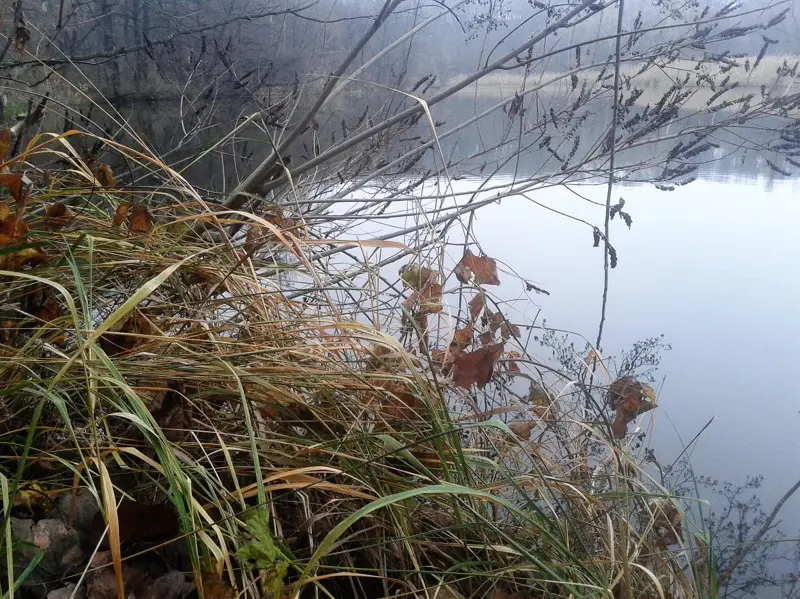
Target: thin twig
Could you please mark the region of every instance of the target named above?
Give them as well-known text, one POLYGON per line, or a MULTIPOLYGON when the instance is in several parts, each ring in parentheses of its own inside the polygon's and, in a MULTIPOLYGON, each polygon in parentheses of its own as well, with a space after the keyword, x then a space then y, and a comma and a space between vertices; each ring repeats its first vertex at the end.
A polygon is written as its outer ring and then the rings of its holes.
POLYGON ((620 80, 621 40, 620 33, 623 25, 624 7, 624 0, 619 0, 617 27, 617 34, 615 48, 614 95, 612 109, 612 120, 609 133, 610 137, 609 167, 604 222, 604 283, 603 288, 600 320, 595 347, 597 351, 601 351, 601 342, 606 318, 609 282, 610 258, 610 225, 611 201, 615 172, 616 146, 616 135, 619 107, 620 80))

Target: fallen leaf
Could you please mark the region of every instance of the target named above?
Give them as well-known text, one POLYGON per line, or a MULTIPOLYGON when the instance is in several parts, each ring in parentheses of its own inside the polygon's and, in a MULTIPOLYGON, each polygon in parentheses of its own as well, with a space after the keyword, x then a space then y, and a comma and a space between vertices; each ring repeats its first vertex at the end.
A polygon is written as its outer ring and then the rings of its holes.
POLYGON ((502 354, 505 346, 501 343, 484 346, 477 350, 467 353, 459 353, 454 356, 453 373, 455 386, 469 389, 474 383, 482 390, 491 380, 496 362, 502 354))
POLYGON ((47 206, 45 218, 45 229, 50 232, 59 232, 74 216, 68 207, 63 202, 59 202, 47 206))
POLYGON ((619 439, 624 438, 627 432, 627 425, 640 415, 656 407, 654 390, 646 383, 642 383, 627 375, 618 379, 610 385, 607 396, 606 401, 615 411, 615 418, 611 426, 613 436, 619 439), (652 402, 645 399, 645 397, 649 398, 652 402))
POLYGON ((0 131, 0 162, 5 161, 8 156, 11 146, 13 139, 13 134, 9 128, 2 128, 0 131))
POLYGON ((531 434, 536 425, 535 422, 527 420, 516 420, 508 423, 508 427, 515 435, 521 439, 526 440, 530 439, 531 434))
POLYGON ((474 272, 476 283, 480 285, 501 285, 497 273, 496 261, 488 257, 479 257, 466 250, 461 260, 455 268, 454 273, 457 279, 462 283, 467 283, 471 276, 474 272))
POLYGON ((133 203, 130 201, 126 201, 120 203, 116 208, 112 223, 114 227, 121 227, 123 223, 125 223, 128 218, 129 212, 131 207, 133 203))
POLYGON ((7 207, 5 203, 0 203, 0 246, 7 246, 16 243, 25 243, 27 235, 29 230, 27 225, 24 220, 17 219, 15 215, 10 215, 7 207), (3 219, 2 213, 9 215, 3 219))
POLYGON ((23 180, 20 174, 6 173, 4 174, 0 174, 0 185, 9 190, 17 205, 18 214, 20 218, 23 216, 24 208, 24 198, 22 194, 23 190, 23 180))
POLYGON ((113 356, 125 352, 129 352, 134 350, 146 341, 142 336, 152 335, 156 332, 150 323, 149 320, 140 314, 135 314, 126 319, 119 327, 100 336, 99 343, 104 352, 109 356, 113 356))
POLYGON ((47 254, 39 247, 26 247, 14 252, 0 255, 0 270, 19 271, 28 266, 34 267, 47 261, 47 254))
POLYGON ((457 329, 454 334, 453 343, 457 349, 462 350, 466 349, 471 344, 474 330, 472 322, 462 329, 457 329))
POLYGON ((153 227, 153 220, 147 208, 144 204, 137 203, 133 205, 130 216, 128 229, 130 234, 137 235, 146 234, 153 227))

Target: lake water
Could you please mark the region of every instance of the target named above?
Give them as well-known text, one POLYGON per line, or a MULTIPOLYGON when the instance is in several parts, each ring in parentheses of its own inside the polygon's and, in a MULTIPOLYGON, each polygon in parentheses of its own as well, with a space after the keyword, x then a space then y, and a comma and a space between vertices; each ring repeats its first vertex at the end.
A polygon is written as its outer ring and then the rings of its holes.
MULTIPOLYGON (((740 483, 751 473, 765 476, 760 496, 769 507, 800 477, 800 449, 795 441, 800 419, 800 381, 795 374, 800 347, 800 278, 797 270, 800 248, 800 180, 775 181, 752 172, 718 172, 671 192, 661 192, 649 184, 615 188, 614 201, 623 196, 634 223, 629 231, 619 219, 612 220, 611 241, 618 251, 619 266, 611 271, 607 320, 603 344, 606 354, 615 354, 646 337, 662 334, 673 349, 664 355, 660 368, 659 408, 643 426, 652 429, 648 441, 663 463, 669 464, 712 417, 714 421, 689 451, 696 472, 740 483)), ((552 294, 532 296, 535 305, 515 304, 531 317, 539 307, 549 326, 579 332, 594 341, 598 325, 603 282, 602 249, 592 247, 591 229, 517 196, 481 212, 474 223, 484 251, 552 294)), ((529 196, 541 204, 600 225, 604 210, 558 186, 529 196)), ((783 530, 792 535, 800 526, 800 496, 795 496, 782 509, 783 530)), ((592 200, 604 202, 605 188, 585 185, 579 193, 592 200)), ((527 298, 522 285, 513 281, 502 292, 503 298, 527 298)))

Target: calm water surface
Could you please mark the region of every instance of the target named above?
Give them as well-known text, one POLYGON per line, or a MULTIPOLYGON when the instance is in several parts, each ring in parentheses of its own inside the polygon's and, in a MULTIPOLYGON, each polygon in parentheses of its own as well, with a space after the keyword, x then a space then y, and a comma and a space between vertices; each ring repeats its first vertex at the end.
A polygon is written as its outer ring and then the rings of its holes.
MULTIPOLYGON (((800 353, 800 180, 777 181, 727 172, 665 193, 647 185, 615 188, 614 200, 623 196, 634 223, 630 231, 619 220, 612 221, 611 240, 619 255, 619 266, 611 272, 607 321, 603 344, 606 354, 613 354, 646 337, 662 334, 673 349, 664 355, 659 372, 663 378, 649 442, 663 463, 670 463, 693 436, 713 417, 714 421, 690 451, 695 471, 740 483, 749 474, 764 474, 763 500, 769 506, 800 477, 800 449, 795 438, 800 421, 800 380, 796 375, 800 353)), ((569 329, 594 340, 598 326, 603 273, 601 249, 593 248, 590 228, 516 197, 482 212, 475 229, 486 253, 506 263, 521 275, 552 292, 550 296, 534 296, 536 305, 515 304, 531 318, 540 306, 549 327, 569 329)), ((559 187, 531 195, 537 202, 599 224, 604 210, 559 187)), ((800 497, 795 497, 783 508, 782 517, 786 532, 800 528, 800 497)), ((605 188, 586 186, 578 190, 591 200, 604 201, 605 188)), ((512 283, 501 294, 508 299, 524 296, 520 285, 512 283)))

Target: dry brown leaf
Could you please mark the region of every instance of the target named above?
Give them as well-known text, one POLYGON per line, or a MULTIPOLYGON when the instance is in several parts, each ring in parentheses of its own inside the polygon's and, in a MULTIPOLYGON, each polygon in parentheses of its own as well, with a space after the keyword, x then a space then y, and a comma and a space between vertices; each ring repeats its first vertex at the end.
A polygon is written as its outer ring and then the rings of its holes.
POLYGON ((379 393, 380 414, 385 420, 390 422, 419 420, 423 405, 417 396, 411 392, 407 384, 401 381, 391 380, 379 381, 372 383, 379 393))
POLYGON ((236 590, 228 586, 220 577, 216 572, 209 572, 202 575, 203 596, 207 599, 236 599, 237 595, 236 590))
POLYGON ((457 329, 454 334, 454 337, 452 343, 458 350, 464 350, 471 344, 474 330, 472 322, 462 329, 457 329))
POLYGON ((518 326, 513 324, 509 324, 508 322, 504 322, 500 328, 501 336, 504 341, 508 341, 510 337, 520 338, 521 334, 520 330, 518 326))
POLYGON ((436 282, 429 281, 422 290, 413 292, 403 303, 404 308, 411 312, 417 310, 422 314, 434 314, 442 311, 442 286, 436 282))
POLYGON ((502 354, 505 346, 501 343, 483 346, 479 349, 469 353, 459 353, 454 356, 453 373, 455 386, 468 389, 475 383, 481 390, 491 380, 496 362, 502 354))
POLYGON ((47 206, 44 224, 45 224, 45 229, 50 232, 59 232, 74 216, 68 207, 63 202, 59 202, 47 206))
POLYGON ((117 182, 110 167, 106 163, 98 162, 92 165, 91 169, 92 173, 99 184, 104 187, 117 187, 117 182))
POLYGON ((121 227, 123 223, 127 221, 129 214, 131 208, 133 204, 131 201, 126 201, 120 203, 116 208, 112 223, 114 227, 121 227))
POLYGON ((494 337, 490 331, 486 331, 479 335, 479 339, 482 346, 485 346, 493 343, 494 337))
POLYGON ((124 321, 121 326, 112 331, 105 333, 100 337, 99 342, 100 346, 107 355, 112 356, 125 352, 129 352, 134 350, 147 340, 142 336, 152 335, 156 332, 147 318, 140 314, 134 314, 124 321))
POLYGON ((28 231, 28 227, 24 220, 18 219, 16 214, 12 215, 6 202, 0 202, 0 246, 6 246, 18 243, 25 243, 28 231))
POLYGON ((133 235, 140 235, 148 233, 153 225, 153 220, 147 208, 144 204, 137 203, 133 205, 130 216, 129 223, 129 233, 133 235))
POLYGON ((11 146, 13 139, 13 134, 9 128, 2 128, 0 131, 0 162, 5 161, 8 156, 11 146))
POLYGON ((426 348, 430 346, 429 341, 429 321, 427 312, 419 312, 414 315, 414 320, 420 336, 421 341, 426 348))
POLYGON ((508 427, 515 435, 521 439, 526 440, 530 439, 531 434, 536 425, 535 422, 527 420, 515 420, 508 423, 508 427))
POLYGON ((15 252, 0 255, 0 270, 19 271, 28 266, 34 267, 47 261, 47 254, 39 247, 27 247, 15 252))
POLYGON ((525 599, 525 596, 523 592, 508 593, 498 590, 493 593, 492 599, 525 599))
POLYGON ((244 246, 245 251, 248 256, 252 256, 265 244, 264 229, 256 224, 253 224, 249 226, 245 239, 244 246))
POLYGON ((17 205, 18 214, 21 218, 24 211, 23 180, 21 175, 12 173, 8 173, 4 174, 0 174, 0 186, 2 186, 9 190, 17 205), (19 209, 22 204, 22 210, 19 209))
MULTIPOLYGON (((26 243, 29 230, 27 223, 22 218, 25 202, 25 197, 21 196, 21 200, 17 202, 17 210, 12 214, 6 202, 0 202, 0 247, 7 247, 26 243)), ((40 264, 46 260, 46 253, 39 247, 25 247, 15 251, 0 255, 0 270, 18 271, 27 266, 34 266, 40 264)))
POLYGON ((479 257, 466 250, 465 254, 454 270, 457 279, 462 283, 467 283, 471 276, 474 272, 476 283, 480 285, 501 285, 497 273, 496 261, 488 257, 479 257))
POLYGON ((665 546, 679 544, 683 541, 682 521, 682 517, 680 512, 673 502, 666 499, 654 501, 649 504, 649 508, 653 514, 653 529, 659 537, 659 542, 665 546))
POLYGON ((506 355, 508 372, 513 375, 522 373, 519 367, 518 360, 522 358, 522 355, 518 352, 508 352, 506 355))
POLYGON ((481 291, 472 298, 469 303, 469 310, 472 321, 475 322, 477 318, 485 307, 485 294, 481 291))
POLYGON ((627 432, 627 425, 640 415, 655 408, 655 395, 651 387, 645 383, 641 383, 632 377, 622 377, 612 383, 607 394, 606 401, 615 411, 615 418, 611 426, 614 437, 619 439, 624 438, 627 432), (654 401, 649 401, 644 398, 646 397, 654 401))

